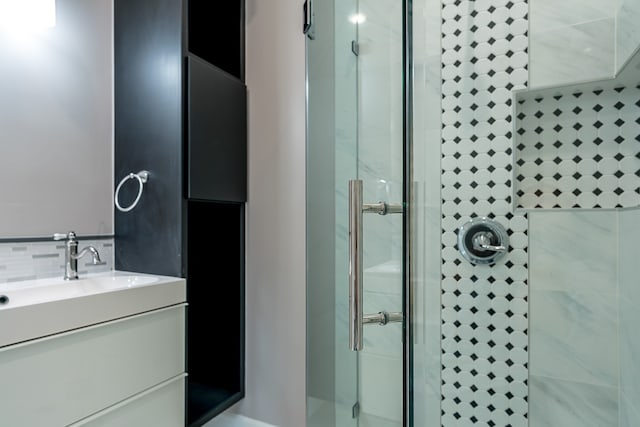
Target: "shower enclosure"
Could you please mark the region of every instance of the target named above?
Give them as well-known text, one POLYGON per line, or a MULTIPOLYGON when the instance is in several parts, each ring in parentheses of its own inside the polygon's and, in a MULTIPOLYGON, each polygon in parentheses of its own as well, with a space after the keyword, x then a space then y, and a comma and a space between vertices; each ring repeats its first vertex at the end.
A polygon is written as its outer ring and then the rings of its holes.
POLYGON ((308 426, 319 426, 612 426, 640 426, 640 340, 632 332, 640 317, 640 296, 634 249, 640 236, 640 60, 638 56, 640 4, 638 0, 556 2, 549 0, 359 0, 315 2, 308 4, 307 61, 308 70, 307 209, 308 321, 308 426), (362 349, 357 341, 358 319, 364 319, 362 349), (387 216, 379 214, 382 201, 389 209, 387 216), (362 198, 354 189, 362 181, 362 198))

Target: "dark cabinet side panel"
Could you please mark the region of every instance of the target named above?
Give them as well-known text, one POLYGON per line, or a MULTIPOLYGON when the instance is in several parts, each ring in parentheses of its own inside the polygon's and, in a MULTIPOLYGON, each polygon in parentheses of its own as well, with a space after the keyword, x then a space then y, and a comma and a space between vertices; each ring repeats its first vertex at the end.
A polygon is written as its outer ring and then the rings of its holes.
POLYGON ((246 86, 239 80, 219 69, 194 56, 189 56, 187 60, 188 78, 188 150, 187 190, 189 199, 232 202, 246 202, 247 182, 247 103, 246 86))
MULTIPOLYGON (((115 95, 115 163, 114 174, 115 186, 129 173, 148 169, 150 176, 138 205, 129 212, 115 211, 115 265, 117 269, 177 276, 182 276, 182 116, 182 2, 174 0, 114 0, 115 95)), ((137 181, 131 180, 125 184, 120 195, 121 205, 129 205, 137 192, 137 181)))

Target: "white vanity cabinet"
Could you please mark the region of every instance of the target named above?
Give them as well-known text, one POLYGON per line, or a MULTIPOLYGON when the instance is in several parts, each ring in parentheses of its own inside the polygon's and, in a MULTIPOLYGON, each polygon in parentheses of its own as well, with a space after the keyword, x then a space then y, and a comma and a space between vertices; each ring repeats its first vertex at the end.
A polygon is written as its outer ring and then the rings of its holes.
MULTIPOLYGON (((177 304, 0 348, 0 425, 14 427, 57 426, 128 427, 184 427, 185 411, 185 304, 177 304)), ((3 328, 12 327, 4 323, 3 328)))

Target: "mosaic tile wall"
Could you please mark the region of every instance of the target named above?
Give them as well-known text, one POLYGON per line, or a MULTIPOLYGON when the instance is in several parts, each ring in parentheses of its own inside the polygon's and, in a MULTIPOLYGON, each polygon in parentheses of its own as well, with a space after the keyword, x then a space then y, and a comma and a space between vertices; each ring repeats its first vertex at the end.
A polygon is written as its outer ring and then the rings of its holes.
POLYGON ((512 213, 512 90, 525 89, 528 78, 528 3, 524 0, 444 0, 441 11, 442 23, 442 222, 442 425, 446 427, 479 425, 516 427, 528 425, 528 384, 527 215, 512 213), (477 215, 493 217, 507 228, 510 235, 509 254, 492 266, 473 266, 463 259, 457 249, 457 228, 477 215))
MULTIPOLYGON (((0 243, 0 283, 12 283, 27 280, 64 276, 64 243, 51 241, 43 241, 41 242, 12 242, 0 243)), ((93 265, 89 256, 78 261, 78 271, 80 275, 84 274, 111 271, 114 264, 113 239, 83 240, 79 238, 79 250, 90 245, 97 249, 103 262, 97 265, 93 265)))
POLYGON ((517 100, 515 157, 515 170, 516 206, 524 209, 541 208, 545 209, 572 208, 612 208, 635 207, 640 205, 640 108, 640 87, 619 87, 542 95, 533 93, 524 95, 517 100))

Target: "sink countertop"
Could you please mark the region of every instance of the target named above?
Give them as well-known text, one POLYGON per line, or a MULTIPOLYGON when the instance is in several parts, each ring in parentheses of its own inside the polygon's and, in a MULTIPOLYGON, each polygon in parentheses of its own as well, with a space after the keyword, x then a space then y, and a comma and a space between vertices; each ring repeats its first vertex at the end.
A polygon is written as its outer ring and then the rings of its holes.
POLYGON ((62 277, 56 278, 33 280, 0 285, 0 297, 5 296, 9 300, 0 306, 0 352, 2 347, 71 330, 186 302, 186 282, 184 278, 120 271, 113 271, 108 273, 88 274, 75 281, 64 281, 62 277))

